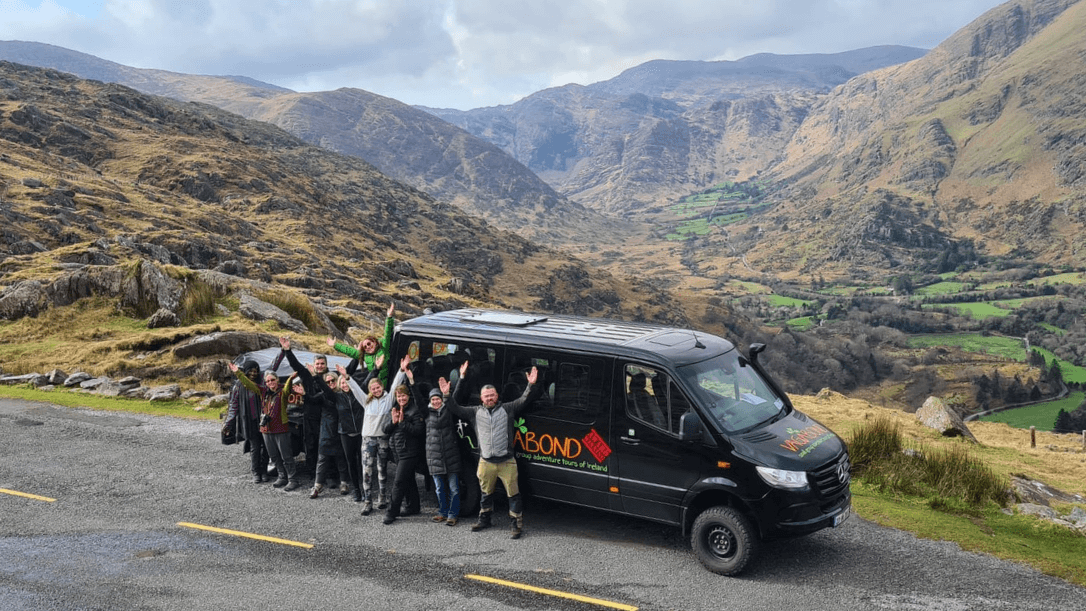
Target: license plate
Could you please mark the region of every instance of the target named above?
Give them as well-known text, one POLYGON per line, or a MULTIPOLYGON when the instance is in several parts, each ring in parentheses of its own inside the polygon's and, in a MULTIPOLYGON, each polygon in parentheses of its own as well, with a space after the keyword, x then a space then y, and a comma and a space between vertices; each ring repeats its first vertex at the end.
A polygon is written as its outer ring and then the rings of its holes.
POLYGON ((837 527, 848 519, 851 513, 850 506, 846 506, 841 513, 834 516, 833 523, 833 527, 837 527))

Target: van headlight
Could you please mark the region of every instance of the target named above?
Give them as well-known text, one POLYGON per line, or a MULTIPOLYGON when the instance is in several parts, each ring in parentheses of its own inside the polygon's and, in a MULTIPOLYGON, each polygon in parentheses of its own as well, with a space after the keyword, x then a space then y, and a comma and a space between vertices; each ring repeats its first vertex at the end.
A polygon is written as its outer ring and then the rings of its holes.
POLYGON ((793 471, 757 466, 756 469, 760 477, 768 484, 773 487, 778 488, 795 490, 804 489, 808 487, 807 473, 803 471, 793 471))

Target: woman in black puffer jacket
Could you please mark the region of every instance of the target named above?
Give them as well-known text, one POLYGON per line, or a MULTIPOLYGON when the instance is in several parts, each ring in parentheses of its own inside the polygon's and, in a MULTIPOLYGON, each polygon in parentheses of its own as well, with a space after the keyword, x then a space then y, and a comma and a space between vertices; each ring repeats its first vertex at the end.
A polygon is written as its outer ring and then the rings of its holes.
MULTIPOLYGON (((396 469, 390 502, 383 524, 391 524, 399 516, 401 503, 406 499, 407 508, 403 511, 403 515, 413 515, 420 511, 420 501, 418 489, 415 479, 415 470, 424 453, 425 421, 424 416, 413 397, 410 389, 403 384, 394 389, 395 401, 390 413, 390 419, 384 426, 383 431, 389 438, 390 451, 396 459, 396 469)), ((407 367, 407 359, 400 366, 408 375, 409 380, 413 379, 407 367)))
POLYGON ((445 522, 449 527, 457 524, 460 505, 460 482, 461 460, 456 430, 456 418, 445 405, 445 398, 448 394, 450 385, 443 377, 439 381, 440 389, 432 389, 429 394, 429 409, 427 409, 425 443, 427 465, 435 483, 438 500, 438 512, 432 519, 436 522, 445 522))

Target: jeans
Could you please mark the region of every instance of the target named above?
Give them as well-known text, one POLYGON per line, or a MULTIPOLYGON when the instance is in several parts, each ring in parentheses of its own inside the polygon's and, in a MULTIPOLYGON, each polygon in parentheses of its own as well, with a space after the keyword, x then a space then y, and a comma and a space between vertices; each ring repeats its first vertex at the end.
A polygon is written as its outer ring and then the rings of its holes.
POLYGON ((291 436, 289 432, 286 433, 264 433, 263 435, 265 444, 268 450, 269 458, 275 465, 280 479, 288 479, 291 481, 296 481, 296 466, 291 447, 291 436))
POLYGON ((450 519, 458 517, 460 506, 460 487, 459 478, 457 473, 450 473, 446 474, 437 474, 432 476, 435 485, 438 502, 438 514, 450 519))

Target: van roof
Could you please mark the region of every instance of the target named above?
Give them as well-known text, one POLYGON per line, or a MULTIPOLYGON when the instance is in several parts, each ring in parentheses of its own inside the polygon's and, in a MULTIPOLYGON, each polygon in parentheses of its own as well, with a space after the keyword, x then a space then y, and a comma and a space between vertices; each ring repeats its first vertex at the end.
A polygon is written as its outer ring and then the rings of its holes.
POLYGON ((541 346, 631 356, 658 355, 678 364, 700 361, 731 350, 735 347, 728 341, 711 334, 657 324, 563 315, 529 313, 469 308, 431 314, 408 320, 399 325, 399 331, 411 335, 436 336, 454 341, 458 339, 493 340, 516 344, 541 346))

